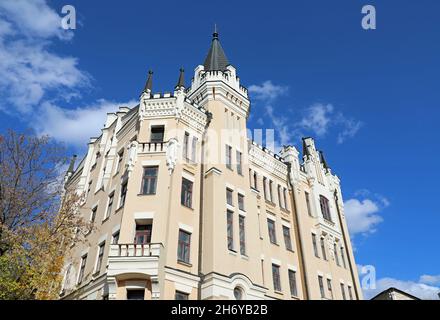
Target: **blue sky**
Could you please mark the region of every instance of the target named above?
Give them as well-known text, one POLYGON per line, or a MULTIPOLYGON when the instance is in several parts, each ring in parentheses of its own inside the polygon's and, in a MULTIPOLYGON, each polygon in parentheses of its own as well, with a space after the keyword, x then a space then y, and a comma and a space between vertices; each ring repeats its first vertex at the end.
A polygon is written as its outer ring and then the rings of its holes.
POLYGON ((202 63, 209 46, 214 23, 218 25, 221 42, 231 63, 235 66, 243 84, 250 89, 252 102, 251 128, 279 128, 276 139, 299 146, 301 135, 314 136, 333 170, 341 179, 358 264, 375 266, 379 289, 367 292, 367 297, 385 286, 394 285, 423 297, 432 297, 440 285, 440 253, 437 246, 440 215, 436 202, 439 195, 438 145, 439 131, 437 127, 440 114, 440 57, 439 26, 440 3, 436 1, 357 1, 274 1, 258 4, 253 1, 226 1, 210 3, 206 1, 125 1, 123 6, 107 2, 104 6, 91 1, 16 1, 0 0, 0 128, 30 129, 38 134, 47 133, 66 143, 72 152, 84 152, 88 136, 98 136, 106 112, 114 110, 120 105, 133 105, 143 87, 148 69, 154 69, 154 91, 171 91, 177 80, 179 67, 185 67, 187 84, 195 66, 202 63), (59 29, 60 10, 66 3, 76 7, 77 29, 69 32, 59 29), (377 12, 377 29, 367 31, 361 28, 361 7, 367 4, 375 5, 377 12))

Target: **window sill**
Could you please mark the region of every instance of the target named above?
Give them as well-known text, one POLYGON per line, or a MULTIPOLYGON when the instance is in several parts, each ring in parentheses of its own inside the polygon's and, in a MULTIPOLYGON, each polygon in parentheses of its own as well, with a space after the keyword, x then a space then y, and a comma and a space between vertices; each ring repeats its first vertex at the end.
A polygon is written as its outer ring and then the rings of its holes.
POLYGON ((194 208, 184 205, 186 204, 181 204, 181 206, 187 209, 194 211, 194 208))
POLYGON ((274 290, 274 293, 279 295, 283 295, 282 291, 274 290))
POLYGON ((124 207, 125 206, 121 206, 115 210, 115 214, 122 210, 124 207))
POLYGON ((187 267, 192 267, 193 265, 191 263, 180 260, 177 260, 177 263, 183 265, 187 267))
POLYGON ((139 196, 152 196, 156 195, 156 193, 146 194, 140 193, 136 195, 139 196))
POLYGON ((229 249, 228 250, 229 254, 236 256, 237 256, 237 252, 235 250, 229 249))
POLYGON ((101 223, 103 224, 104 223, 109 220, 110 215, 109 217, 108 215, 105 219, 103 219, 101 223))
POLYGON ((271 244, 278 246, 281 246, 276 242, 274 242, 270 241, 271 244))
POLYGON ((270 206, 274 207, 277 205, 275 203, 269 200, 265 199, 266 204, 270 205, 270 206))
POLYGON ((245 255, 241 254, 240 253, 240 257, 245 260, 249 260, 249 257, 248 256, 244 254, 245 255))
POLYGON ((290 214, 290 211, 284 208, 280 207, 280 210, 285 213, 288 214, 290 214))

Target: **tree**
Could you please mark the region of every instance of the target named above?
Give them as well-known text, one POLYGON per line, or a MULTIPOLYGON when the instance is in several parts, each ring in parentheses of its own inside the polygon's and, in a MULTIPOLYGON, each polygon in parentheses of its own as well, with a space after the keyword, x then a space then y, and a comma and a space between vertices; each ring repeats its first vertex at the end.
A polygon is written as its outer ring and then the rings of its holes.
POLYGON ((54 142, 47 136, 39 137, 28 134, 20 134, 10 130, 5 134, 0 136, 0 299, 53 299, 58 297, 63 263, 68 248, 73 242, 84 241, 80 233, 74 232, 79 229, 92 228, 84 220, 78 212, 79 207, 82 202, 82 196, 72 192, 67 192, 63 187, 63 170, 66 166, 67 161, 65 148, 54 142))

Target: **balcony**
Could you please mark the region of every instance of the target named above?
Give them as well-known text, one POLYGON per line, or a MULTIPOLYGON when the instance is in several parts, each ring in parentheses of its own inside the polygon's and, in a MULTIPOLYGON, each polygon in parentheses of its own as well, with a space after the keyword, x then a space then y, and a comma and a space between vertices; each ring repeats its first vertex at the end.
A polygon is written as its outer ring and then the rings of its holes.
POLYGON ((168 142, 146 142, 142 143, 139 143, 138 148, 139 148, 138 151, 140 153, 158 153, 165 152, 168 144, 168 142))
POLYGON ((158 272, 160 255, 163 250, 163 246, 162 243, 137 244, 132 243, 128 244, 112 244, 110 247, 108 269, 108 277, 127 278, 135 276, 142 278, 148 278, 157 276, 158 272))

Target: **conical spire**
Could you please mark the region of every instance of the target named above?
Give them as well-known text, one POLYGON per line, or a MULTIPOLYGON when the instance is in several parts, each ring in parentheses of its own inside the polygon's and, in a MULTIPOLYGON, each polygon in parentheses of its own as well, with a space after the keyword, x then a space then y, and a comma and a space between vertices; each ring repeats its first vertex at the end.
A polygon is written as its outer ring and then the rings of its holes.
POLYGON ((227 66, 230 64, 225 54, 218 38, 217 28, 215 28, 212 41, 208 54, 205 59, 204 63, 204 67, 205 71, 214 71, 216 70, 225 71, 227 66))
POLYGON ((74 167, 77 156, 78 155, 73 155, 70 162, 67 172, 68 173, 73 173, 74 171, 74 167))
POLYGON ((304 157, 309 158, 311 155, 309 150, 306 144, 306 141, 304 141, 308 138, 302 138, 303 146, 303 156, 306 156, 304 157))
POLYGON ((147 91, 151 92, 152 90, 152 78, 153 72, 154 71, 150 70, 148 72, 148 77, 143 92, 147 92, 147 91))
POLYGON ((323 151, 319 151, 320 156, 320 160, 323 165, 324 168, 327 172, 330 168, 327 163, 325 159, 323 151))
POLYGON ((179 69, 180 73, 178 81, 175 87, 177 89, 181 88, 185 88, 184 77, 184 69, 182 68, 179 69))

